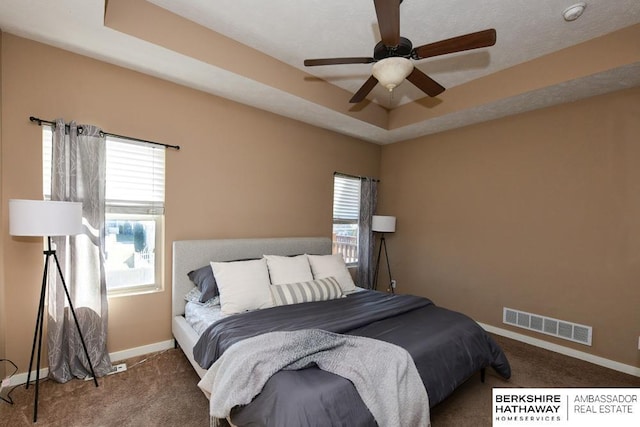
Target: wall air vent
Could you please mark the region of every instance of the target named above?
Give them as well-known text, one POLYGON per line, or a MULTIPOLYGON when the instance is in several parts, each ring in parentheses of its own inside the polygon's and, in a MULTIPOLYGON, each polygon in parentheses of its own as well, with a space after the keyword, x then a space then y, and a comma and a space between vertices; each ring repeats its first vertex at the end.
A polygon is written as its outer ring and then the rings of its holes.
POLYGON ((503 323, 530 330, 553 336, 586 345, 591 346, 592 342, 592 327, 561 320, 504 307, 503 310, 503 323))

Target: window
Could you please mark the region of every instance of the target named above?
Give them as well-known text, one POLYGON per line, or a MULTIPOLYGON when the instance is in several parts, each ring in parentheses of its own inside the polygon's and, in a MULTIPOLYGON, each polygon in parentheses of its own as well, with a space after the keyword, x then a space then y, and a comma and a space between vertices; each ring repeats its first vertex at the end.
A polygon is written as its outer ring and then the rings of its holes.
POLYGON ((335 174, 334 179, 333 214, 333 231, 332 235, 333 243, 333 253, 341 253, 348 265, 353 266, 358 264, 358 233, 360 202, 360 179, 355 177, 351 177, 335 174))
MULTIPOLYGON (((107 288, 110 295, 144 292, 162 289, 162 263, 164 204, 165 152, 164 148, 108 136, 106 140, 106 178, 105 253, 106 261, 105 265, 107 288)), ((43 188, 45 198, 50 198, 52 150, 52 126, 43 126, 43 188)))

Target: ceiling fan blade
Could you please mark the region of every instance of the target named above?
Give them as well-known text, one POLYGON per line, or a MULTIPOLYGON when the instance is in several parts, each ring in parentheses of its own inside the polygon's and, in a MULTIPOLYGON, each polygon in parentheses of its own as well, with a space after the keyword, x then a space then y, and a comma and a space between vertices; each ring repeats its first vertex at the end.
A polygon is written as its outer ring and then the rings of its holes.
POLYGON ((343 64, 363 64, 375 62, 375 59, 370 57, 348 57, 346 58, 335 58, 313 59, 308 59, 304 60, 304 65, 307 66, 334 65, 343 64))
POLYGON ((417 56, 417 59, 432 57, 452 53, 484 47, 493 46, 496 42, 496 33, 495 29, 490 29, 455 37, 448 39, 414 48, 414 52, 417 56))
POLYGON ((417 68, 415 66, 413 70, 406 78, 409 81, 428 95, 434 97, 438 95, 446 89, 417 68))
POLYGON ((382 41, 383 44, 388 47, 394 47, 398 45, 400 41, 400 0, 374 0, 374 4, 375 8, 382 41))
POLYGON ((352 103, 358 103, 365 99, 365 98, 371 91, 376 85, 378 81, 374 76, 370 76, 369 78, 352 97, 349 102, 352 103))

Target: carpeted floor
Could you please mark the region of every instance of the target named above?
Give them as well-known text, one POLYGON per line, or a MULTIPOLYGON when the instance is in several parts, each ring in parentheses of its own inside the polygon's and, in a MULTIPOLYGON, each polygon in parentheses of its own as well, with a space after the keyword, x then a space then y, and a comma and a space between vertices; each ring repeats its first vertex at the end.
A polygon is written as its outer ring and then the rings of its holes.
POLYGON ((508 381, 501 378, 491 369, 487 369, 485 383, 480 383, 479 373, 464 384, 443 402, 431 410, 432 427, 488 427, 492 425, 491 415, 492 411, 492 389, 508 387, 529 388, 539 388, 554 387, 558 388, 581 387, 640 387, 640 378, 601 367, 596 365, 499 336, 493 336, 507 354, 512 370, 512 376, 508 381))
MULTIPOLYGON (((188 426, 208 426, 208 401, 197 385, 199 378, 180 349, 173 349, 150 355, 141 363, 144 358, 127 359, 127 371, 98 379, 99 388, 91 381, 73 380, 63 384, 48 380, 41 383, 39 393, 38 418, 36 425, 58 427, 97 427, 188 426)), ((32 426, 34 391, 33 385, 27 390, 20 385, 11 394, 14 406, 0 401, 0 427, 32 426)))
MULTIPOLYGON (((99 388, 90 381, 75 380, 65 384, 45 381, 41 384, 38 422, 38 426, 119 427, 160 426, 208 426, 208 401, 197 387, 198 377, 181 351, 172 349, 143 358, 127 360, 128 371, 99 379, 99 388)), ((431 409, 432 427, 468 427, 491 426, 492 387, 640 387, 640 378, 624 374, 498 336, 496 340, 504 349, 512 366, 513 375, 509 381, 503 380, 488 368, 485 384, 481 383, 478 375, 474 376, 442 403, 431 409)), ((34 388, 19 386, 11 394, 14 406, 0 401, 0 426, 32 426, 34 388)))

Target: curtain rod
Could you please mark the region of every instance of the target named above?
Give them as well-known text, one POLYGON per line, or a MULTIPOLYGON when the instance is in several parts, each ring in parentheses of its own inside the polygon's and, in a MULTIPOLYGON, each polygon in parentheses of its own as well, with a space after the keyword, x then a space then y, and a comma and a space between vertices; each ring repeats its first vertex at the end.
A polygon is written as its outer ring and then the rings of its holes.
MULTIPOLYGON (((121 135, 101 131, 101 135, 109 136, 126 139, 149 144, 162 146, 166 148, 171 148, 176 150, 180 150, 180 145, 171 145, 137 138, 121 135)), ((29 120, 32 122, 37 123, 40 127, 44 123, 51 125, 55 127, 56 123, 52 121, 41 119, 30 115, 29 120)), ((65 124, 65 128, 69 125, 65 124)), ((80 125, 79 128, 83 128, 80 125)))
POLYGON ((334 171, 334 175, 340 176, 348 178, 351 178, 363 180, 369 179, 376 182, 380 182, 380 180, 375 178, 370 177, 366 177, 355 175, 348 174, 336 171, 335 173, 334 171))

